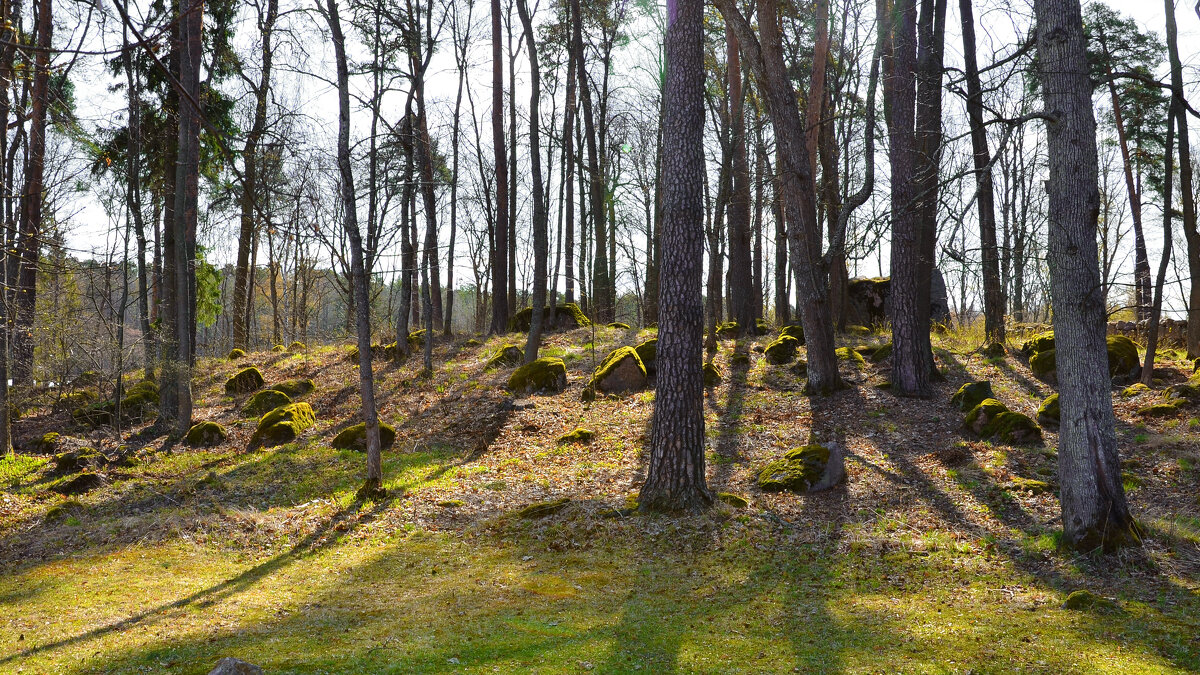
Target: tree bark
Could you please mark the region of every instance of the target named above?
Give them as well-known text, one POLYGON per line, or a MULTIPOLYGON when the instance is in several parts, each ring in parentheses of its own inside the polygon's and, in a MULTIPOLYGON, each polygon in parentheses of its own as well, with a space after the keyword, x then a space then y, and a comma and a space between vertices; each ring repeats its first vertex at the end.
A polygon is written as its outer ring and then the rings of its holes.
POLYGON ((726 65, 730 106, 730 131, 732 180, 727 213, 729 244, 729 266, 730 316, 738 323, 740 336, 756 336, 750 213, 750 185, 744 109, 745 105, 738 41, 735 33, 726 29, 727 51, 726 65))
MULTIPOLYGON (((1188 305, 1187 350, 1189 359, 1200 357, 1200 233, 1197 229, 1197 212, 1193 182, 1193 166, 1190 151, 1190 140, 1186 113, 1180 112, 1176 117, 1183 227, 1188 249, 1188 263, 1191 280, 1188 305)), ((1172 0, 1164 0, 1166 23, 1166 39, 1171 70, 1172 99, 1175 105, 1181 106, 1185 99, 1182 69, 1178 45, 1178 33, 1172 0)))
POLYGON ((1038 66, 1045 107, 1054 117, 1047 124, 1049 219, 1047 253, 1049 266, 1062 420, 1059 435, 1059 469, 1064 543, 1077 550, 1110 549, 1140 542, 1139 531, 1128 509, 1121 480, 1108 371, 1105 322, 1106 309, 1099 276, 1096 236, 1099 204, 1096 138, 1085 44, 1079 0, 1035 0, 1038 66))
POLYGON ((497 334, 507 332, 510 308, 507 295, 508 276, 512 271, 508 269, 509 220, 507 207, 508 199, 508 174, 503 116, 504 103, 503 50, 500 0, 492 0, 491 7, 492 47, 492 110, 491 114, 495 175, 495 199, 496 207, 495 230, 493 234, 492 284, 493 306, 491 332, 497 334))
POLYGON ((537 360, 543 328, 543 308, 546 304, 547 289, 548 219, 542 174, 539 127, 541 83, 536 41, 526 0, 516 0, 519 16, 524 28, 530 67, 530 85, 529 134, 530 156, 533 191, 533 254, 534 262, 531 322, 524 354, 525 363, 537 360))
POLYGON ((649 510, 698 510, 710 505, 714 499, 706 486, 702 364, 703 309, 701 303, 701 273, 703 250, 702 188, 704 177, 703 141, 704 111, 703 97, 704 71, 702 43, 703 2, 699 0, 669 0, 666 41, 667 65, 663 130, 663 254, 660 273, 660 324, 657 363, 656 397, 647 480, 640 490, 639 507, 649 510))
POLYGON ((612 286, 609 268, 605 197, 603 148, 598 148, 597 127, 585 61, 582 34, 583 18, 579 0, 570 0, 573 22, 572 44, 575 55, 578 90, 582 104, 585 140, 588 158, 590 213, 594 234, 591 300, 592 310, 597 320, 602 323, 611 322, 614 317, 613 303, 615 290, 612 286))

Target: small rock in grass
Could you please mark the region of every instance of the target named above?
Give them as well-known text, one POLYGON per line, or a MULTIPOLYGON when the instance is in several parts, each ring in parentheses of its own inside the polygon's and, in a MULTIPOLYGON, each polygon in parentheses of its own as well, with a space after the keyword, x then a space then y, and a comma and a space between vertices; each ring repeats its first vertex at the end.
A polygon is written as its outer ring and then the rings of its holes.
MULTIPOLYGON (((366 452, 367 448, 366 430, 365 423, 360 422, 341 431, 331 442, 331 446, 336 449, 353 450, 359 452, 366 452)), ((380 421, 379 426, 381 450, 387 450, 394 445, 396 434, 394 427, 380 421)))
POLYGON ((514 512, 515 517, 525 519, 535 519, 544 517, 556 513, 566 507, 572 501, 567 496, 559 499, 533 503, 514 512))
POLYGON ((1094 610, 1112 612, 1120 610, 1120 605, 1114 601, 1097 595, 1085 589, 1080 589, 1069 594, 1062 605, 1062 609, 1085 611, 1094 610))
POLYGON ((595 431, 584 428, 577 428, 572 431, 559 437, 556 441, 560 444, 568 444, 579 443, 586 444, 591 443, 595 436, 595 431))
POLYGON ((990 381, 980 381, 963 384, 950 399, 951 404, 963 411, 968 412, 985 400, 995 398, 990 381))
POLYGON ((227 439, 228 435, 226 429, 218 423, 211 421, 202 421, 191 427, 183 439, 186 444, 193 447, 211 447, 219 445, 227 439))
POLYGON ((264 675, 263 669, 251 663, 232 657, 225 657, 219 661, 214 669, 210 671, 208 675, 264 675))
POLYGON ((739 495, 726 492, 721 492, 716 496, 720 501, 732 507, 739 509, 747 507, 749 503, 747 499, 739 495))

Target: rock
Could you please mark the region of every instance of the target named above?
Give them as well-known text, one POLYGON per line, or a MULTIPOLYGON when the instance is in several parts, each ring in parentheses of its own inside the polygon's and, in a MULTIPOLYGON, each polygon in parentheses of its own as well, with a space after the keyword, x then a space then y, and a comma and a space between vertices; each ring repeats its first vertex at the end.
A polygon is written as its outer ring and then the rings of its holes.
POLYGON ((630 330, 630 325, 626 323, 620 322, 612 322, 607 324, 606 323, 606 327, 611 328, 623 330, 630 330))
POLYGON ((596 370, 587 387, 600 392, 611 394, 623 394, 642 389, 646 384, 647 372, 634 347, 623 346, 610 353, 596 370))
POLYGON ((310 405, 305 402, 298 402, 280 407, 268 413, 261 418, 258 426, 250 441, 250 448, 277 446, 293 441, 304 431, 315 424, 315 413, 310 405))
POLYGON ((559 437, 557 440, 558 444, 573 444, 577 443, 586 444, 591 443, 595 436, 595 432, 589 429, 583 428, 577 428, 572 431, 559 437))
POLYGON ((533 503, 514 512, 515 517, 525 519, 535 519, 544 517, 556 513, 566 507, 571 502, 570 498, 565 497, 554 500, 533 503))
POLYGON ((841 482, 845 477, 844 460, 840 449, 835 446, 831 448, 817 444, 810 444, 789 451, 781 458, 768 463, 758 474, 757 483, 760 489, 766 492, 775 492, 787 490, 795 492, 813 492, 829 488, 841 482))
POLYGON ((887 359, 892 355, 893 347, 891 341, 874 348, 871 352, 865 356, 873 363, 878 363, 887 359))
POLYGON ((1037 414, 1037 421, 1044 427, 1051 430, 1058 430, 1060 422, 1059 393, 1054 393, 1047 397, 1040 405, 1037 414))
POLYGON ((960 410, 965 412, 969 411, 986 399, 994 398, 994 394, 989 380, 963 384, 950 399, 950 403, 960 410))
POLYGON ((410 332, 407 338, 408 343, 413 347, 416 348, 424 347, 426 333, 426 329, 421 329, 410 332))
POLYGON ((789 336, 798 340, 800 345, 804 345, 805 341, 803 329, 802 325, 790 325, 783 327, 780 331, 780 336, 789 336))
POLYGON ((72 410, 86 406, 96 401, 98 397, 96 393, 86 389, 69 393, 62 396, 54 405, 54 410, 72 410))
POLYGON ((715 387, 721 384, 723 378, 721 373, 714 363, 710 362, 706 362, 703 366, 703 383, 706 388, 715 387))
POLYGON ((996 417, 1002 413, 1008 412, 1008 408, 1000 401, 993 398, 989 398, 982 401, 968 412, 964 419, 964 426, 978 435, 982 435, 985 429, 992 421, 996 417))
POLYGON ((1041 352, 1055 349, 1055 341, 1053 331, 1047 331, 1033 336, 1024 343, 1021 348, 1021 352, 1026 355, 1031 357, 1041 352))
POLYGON ((1139 376, 1141 369, 1137 345, 1129 338, 1122 335, 1117 335, 1106 338, 1107 345, 1109 369, 1110 376, 1117 382, 1127 382, 1135 379, 1139 376))
POLYGON ((1162 396, 1166 402, 1172 403, 1179 406, 1200 401, 1200 385, 1183 383, 1172 385, 1162 392, 1162 396))
POLYGON ((1040 427, 1028 416, 1018 412, 1006 411, 998 414, 984 427, 981 436, 988 438, 995 438, 1006 444, 1028 444, 1041 442, 1043 437, 1040 427))
POLYGON ((773 331, 773 327, 766 320, 759 318, 755 320, 756 334, 759 336, 769 335, 773 331))
POLYGON ((307 347, 305 343, 300 341, 293 341, 288 347, 287 351, 292 353, 301 352, 307 351, 307 347))
POLYGON ((285 353, 287 350, 285 346, 281 344, 277 344, 272 347, 271 351, 274 353, 285 353))
POLYGON ((1068 595, 1061 607, 1062 609, 1083 611, 1096 610, 1109 612, 1120 611, 1120 605, 1112 600, 1098 596, 1087 590, 1081 589, 1073 592, 1068 595))
POLYGON ((566 386, 567 380, 565 364, 561 358, 544 357, 522 366, 512 373, 508 381, 508 389, 516 393, 525 394, 550 392, 554 393, 561 392, 566 386))
POLYGON ((32 444, 31 451, 37 454, 54 454, 59 448, 61 435, 57 432, 48 432, 40 438, 35 440, 32 444))
POLYGON ((733 339, 738 337, 740 330, 739 325, 737 321, 728 321, 730 322, 718 323, 716 327, 716 334, 718 338, 725 339, 733 339))
POLYGON ((255 665, 233 657, 226 657, 219 660, 215 668, 207 675, 264 675, 263 669, 255 665))
POLYGON ((858 278, 850 280, 847 287, 848 303, 847 321, 854 323, 881 326, 887 322, 887 312, 890 289, 890 277, 880 277, 878 278, 858 278))
POLYGON ((1138 415, 1145 417, 1166 417, 1174 415, 1180 411, 1177 403, 1159 403, 1148 406, 1142 408, 1137 411, 1138 415))
POLYGON ((944 326, 950 323, 951 317, 946 284, 942 273, 935 267, 930 278, 930 317, 932 323, 944 326))
POLYGON ((519 346, 512 344, 506 344, 498 348, 489 359, 484 370, 491 370, 506 367, 513 367, 520 366, 524 359, 524 352, 519 346))
MULTIPOLYGON (((589 326, 593 324, 582 311, 576 303, 563 303, 555 306, 555 321, 557 325, 552 327, 548 325, 550 306, 543 307, 543 328, 576 328, 589 326)), ((510 332, 529 332, 532 315, 532 308, 526 307, 513 315, 510 319, 508 328, 510 332)))
POLYGON ((188 445, 194 447, 213 447, 225 442, 228 436, 226 429, 218 423, 211 421, 202 421, 192 426, 184 437, 184 442, 188 445))
POLYGON ((246 353, 243 349, 237 348, 233 348, 228 354, 228 360, 235 360, 240 359, 246 357, 246 353))
POLYGON ((717 494, 718 500, 734 508, 740 509, 749 506, 749 501, 745 498, 736 494, 725 492, 721 492, 717 494))
POLYGON ((121 402, 122 415, 129 421, 142 421, 152 417, 157 408, 159 397, 159 388, 155 382, 148 380, 142 380, 126 389, 125 396, 121 402))
POLYGON ((1056 368, 1056 350, 1052 348, 1035 353, 1030 359, 1029 364, 1031 370, 1035 377, 1053 383, 1057 381, 1056 368))
POLYGON ((111 401, 103 401, 81 407, 73 411, 72 416, 75 421, 79 423, 93 428, 112 424, 115 414, 115 403, 111 401))
POLYGON ((836 355, 839 360, 847 362, 857 367, 865 366, 866 363, 864 358, 856 351, 848 347, 842 347, 835 350, 836 355))
POLYGON ((635 349, 645 368, 648 375, 653 375, 657 372, 655 367, 658 338, 651 338, 636 346, 635 349))
POLYGON ((749 355, 741 352, 733 353, 729 358, 729 363, 731 367, 740 368, 744 368, 749 366, 751 360, 749 355))
POLYGON ((1005 346, 999 342, 993 342, 984 346, 981 350, 982 355, 986 358, 991 359, 998 359, 1003 358, 1006 354, 1005 346))
POLYGON ((66 496, 70 496, 82 494, 103 486, 106 481, 102 475, 94 472, 83 472, 71 479, 58 484, 51 488, 54 492, 66 496))
POLYGON ((260 388, 264 385, 265 381, 261 371, 255 367, 249 367, 241 370, 227 380, 225 387, 226 394, 231 395, 244 394, 252 392, 260 388))
POLYGON ((793 337, 785 335, 781 335, 766 346, 764 352, 766 360, 770 363, 776 365, 784 365, 791 362, 795 358, 800 344, 798 340, 793 337))
POLYGON ((482 346, 483 343, 479 340, 474 338, 469 338, 462 343, 462 347, 477 347, 482 346))
MULTIPOLYGON (((332 441, 331 446, 336 449, 363 452, 367 451, 366 429, 365 424, 360 422, 345 429, 338 433, 332 441)), ((394 444, 396 437, 396 432, 393 426, 380 421, 379 426, 381 450, 390 449, 394 444)))
POLYGON ((1142 383, 1138 382, 1127 387, 1122 391, 1121 396, 1124 398, 1132 398, 1151 391, 1150 387, 1142 383))
POLYGON ((285 394, 293 399, 306 395, 315 390, 315 382, 310 379, 294 379, 271 385, 269 389, 285 394))
POLYGON ((283 392, 273 389, 265 389, 252 395, 242 407, 242 412, 247 415, 257 417, 277 408, 292 403, 292 398, 283 392))
POLYGON ((1014 476, 1008 484, 1009 488, 1024 491, 1034 495, 1039 495, 1053 491, 1053 486, 1049 483, 1045 481, 1014 476))
POLYGON ((92 448, 81 448, 81 449, 62 452, 55 455, 53 459, 53 467, 50 475, 63 476, 91 469, 99 469, 107 463, 107 459, 103 454, 92 448))

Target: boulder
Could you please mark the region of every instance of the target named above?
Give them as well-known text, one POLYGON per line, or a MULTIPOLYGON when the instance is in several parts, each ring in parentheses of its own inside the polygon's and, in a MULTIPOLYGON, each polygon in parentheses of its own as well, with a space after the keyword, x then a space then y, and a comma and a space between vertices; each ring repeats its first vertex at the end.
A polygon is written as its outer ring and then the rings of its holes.
POLYGON ((646 385, 647 373, 643 363, 633 347, 623 346, 610 353, 596 370, 587 387, 608 394, 623 394, 641 389, 646 385))
POLYGON ((293 441, 305 430, 315 425, 315 413, 310 405, 305 402, 297 402, 277 408, 263 416, 260 420, 257 428, 250 440, 250 447, 272 447, 293 441))
POLYGON ((1200 385, 1184 383, 1172 385, 1162 392, 1163 399, 1167 402, 1179 405, 1200 402, 1200 385))
POLYGON ((1098 611, 1102 613, 1109 613, 1118 612, 1122 609, 1118 603, 1110 599, 1098 596, 1087 590, 1081 589, 1069 594, 1062 605, 1061 609, 1080 611, 1098 611))
POLYGON ((47 432, 42 437, 35 440, 31 445, 31 451, 37 454, 54 454, 59 448, 61 435, 57 432, 47 432))
MULTIPOLYGON (((543 307, 543 328, 575 328, 591 326, 591 322, 576 303, 562 303, 555 306, 555 326, 549 326, 550 306, 543 307)), ((532 315, 532 308, 526 307, 513 315, 510 319, 508 328, 510 332, 529 332, 532 315)))
POLYGON ((292 353, 301 352, 307 351, 307 347, 305 343, 300 341, 293 341, 288 347, 287 351, 292 353))
POLYGON ((794 338, 798 341, 800 345, 804 345, 805 341, 803 329, 802 325, 794 325, 796 324, 783 327, 780 331, 780 336, 789 336, 794 338))
POLYGON ((1033 336, 1024 342, 1021 348, 1022 353, 1031 357, 1036 354, 1045 351, 1055 349, 1055 343, 1053 331, 1047 331, 1033 336))
MULTIPOLYGON (((847 323, 875 327, 883 326, 889 321, 890 311, 890 277, 850 279, 847 288, 848 303, 847 312, 847 323)), ((935 268, 930 279, 930 316, 932 324, 945 324, 949 322, 950 314, 945 281, 941 271, 935 268)))
POLYGON ((251 663, 232 657, 225 657, 218 662, 215 668, 208 673, 208 675, 264 675, 263 669, 251 663))
POLYGON ((989 380, 963 384, 950 399, 950 403, 962 411, 966 412, 971 410, 985 400, 995 397, 989 380))
POLYGON ((227 395, 234 395, 250 393, 260 388, 264 385, 265 381, 261 371, 255 367, 248 367, 239 371, 228 379, 225 385, 225 391, 227 395))
POLYGON ((713 362, 706 362, 703 366, 703 383, 706 388, 717 386, 721 384, 723 377, 720 371, 713 362))
POLYGON ((65 496, 70 496, 82 494, 103 486, 106 482, 104 477, 100 474, 92 472, 83 472, 72 478, 56 485, 51 490, 65 496))
POLYGON ((769 335, 773 332, 773 328, 771 324, 762 318, 758 318, 755 322, 755 333, 759 336, 769 335))
POLYGON ((293 402, 292 398, 283 392, 273 389, 266 389, 257 392, 250 397, 242 407, 242 412, 247 415, 257 417, 275 409, 293 402))
POLYGON ((419 348, 424 347, 426 333, 426 329, 421 329, 410 332, 407 339, 410 345, 415 348, 419 348))
POLYGON ((535 519, 544 517, 556 513, 566 507, 571 502, 570 498, 564 497, 558 499, 547 501, 533 503, 514 512, 515 517, 525 519, 535 519))
POLYGON ((226 441, 228 434, 225 428, 218 423, 211 421, 202 421, 192 426, 184 437, 184 442, 188 445, 194 447, 214 447, 226 441))
POLYGON ((892 355, 893 347, 892 342, 887 342, 875 348, 864 356, 873 363, 878 363, 887 359, 892 355))
POLYGON ((964 426, 976 434, 982 436, 986 427, 998 416, 1003 413, 1008 412, 1008 408, 998 400, 991 397, 982 401, 968 412, 964 419, 964 426))
POLYGON ((1110 376, 1117 382, 1127 382, 1136 379, 1140 373, 1141 367, 1137 345, 1129 338, 1121 334, 1107 337, 1107 345, 1109 369, 1110 376))
POLYGON ((294 379, 271 385, 268 389, 283 393, 293 399, 295 399, 308 394, 315 390, 315 384, 313 380, 309 379, 294 379))
POLYGON ((789 451, 781 458, 768 463, 759 473, 757 479, 758 488, 766 492, 790 491, 797 492, 813 492, 829 488, 841 482, 845 477, 844 460, 842 452, 835 445, 831 448, 818 444, 809 444, 789 451))
POLYGON ((271 351, 274 353, 285 353, 287 350, 285 346, 281 344, 277 344, 272 347, 271 351))
POLYGON ((121 402, 122 416, 129 421, 143 421, 154 416, 159 400, 159 389, 156 383, 150 380, 142 380, 126 389, 125 396, 121 402))
POLYGON ((558 444, 590 444, 595 437, 595 431, 581 427, 561 436, 557 440, 558 444))
POLYGON ((741 352, 736 352, 729 357, 729 363, 731 367, 740 368, 744 368, 749 366, 751 361, 750 357, 748 354, 741 352))
MULTIPOLYGON (((365 423, 360 422, 339 432, 331 442, 333 448, 343 450, 353 450, 359 452, 366 452, 367 448, 366 431, 365 423)), ((380 421, 379 426, 381 450, 388 450, 394 445, 396 437, 395 427, 380 421)))
POLYGON ((484 370, 491 370, 506 367, 513 367, 520 366, 524 359, 524 352, 519 346, 512 344, 506 344, 498 348, 489 359, 484 370))
POLYGON ((611 328, 623 330, 630 330, 630 325, 626 323, 622 322, 612 322, 607 324, 606 323, 606 327, 611 328))
POLYGON ((103 454, 92 448, 88 447, 58 453, 54 457, 51 475, 58 476, 63 476, 91 469, 97 469, 107 464, 107 459, 103 454))
POLYGON ((1159 403, 1141 408, 1137 412, 1140 416, 1147 417, 1168 417, 1179 413, 1179 407, 1178 403, 1159 403))
POLYGON ((512 373, 508 381, 508 389, 519 394, 544 393, 554 393, 561 392, 566 386, 567 380, 565 364, 561 358, 543 357, 522 366, 512 373))
POLYGON ((240 359, 246 357, 246 353, 243 349, 237 348, 233 348, 228 354, 228 360, 235 360, 240 359))
POLYGON ((1002 359, 1006 354, 1006 349, 1003 343, 997 342, 991 342, 983 347, 981 350, 981 354, 988 359, 1002 359))
POLYGON ((722 323, 718 323, 716 327, 716 334, 718 338, 725 339, 733 339, 739 337, 740 327, 737 321, 730 321, 722 323))
POLYGON ((653 375, 657 372, 655 367, 658 338, 650 338, 634 348, 648 375, 653 375))
POLYGON ((1058 430, 1060 422, 1059 393, 1054 393, 1047 397, 1040 405, 1037 414, 1037 421, 1044 427, 1051 430, 1058 430))
POLYGON ((835 350, 836 355, 839 360, 845 361, 857 367, 865 366, 866 363, 864 358, 856 351, 848 347, 842 347, 835 350))
POLYGON ((791 362, 796 356, 800 343, 796 338, 786 335, 781 335, 765 347, 764 354, 767 361, 772 364, 777 365, 784 365, 791 362))
POLYGON ((994 438, 1006 444, 1028 444, 1042 442, 1042 431, 1035 422, 1026 415, 1017 412, 1005 411, 994 416, 991 420, 983 429, 981 436, 985 438, 994 438))
POLYGON ((1133 398, 1152 391, 1150 387, 1141 382, 1137 382, 1127 387, 1122 391, 1121 396, 1124 398, 1133 398))
POLYGON ((1030 369, 1036 378, 1053 383, 1057 381, 1056 366, 1056 351, 1053 347, 1045 350, 1034 353, 1029 362, 1030 369))

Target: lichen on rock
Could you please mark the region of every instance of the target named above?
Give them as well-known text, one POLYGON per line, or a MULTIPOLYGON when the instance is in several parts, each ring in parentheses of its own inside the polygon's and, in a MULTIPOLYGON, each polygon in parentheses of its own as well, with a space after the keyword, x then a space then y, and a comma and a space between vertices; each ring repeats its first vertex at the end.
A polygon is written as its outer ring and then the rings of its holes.
POLYGON ((796 492, 811 492, 831 487, 844 480, 845 474, 841 453, 834 452, 828 447, 818 444, 810 444, 788 451, 782 458, 772 461, 759 471, 757 478, 758 487, 765 492, 791 491, 796 492))
POLYGON ((256 367, 250 366, 239 371, 228 379, 225 385, 225 390, 226 394, 231 395, 244 394, 252 392, 264 386, 265 380, 260 370, 256 367))
POLYGON ((764 354, 767 361, 772 364, 777 365, 784 365, 792 361, 795 357, 800 344, 796 338, 786 335, 781 335, 765 347, 764 354))
POLYGON ((188 445, 194 447, 211 447, 219 445, 227 439, 228 434, 225 428, 218 423, 211 421, 202 421, 192 426, 184 437, 184 442, 188 445))
POLYGON ((512 373, 508 381, 508 390, 521 394, 544 393, 559 393, 566 387, 567 378, 565 364, 562 359, 553 357, 543 357, 522 366, 512 373))
POLYGON ((260 420, 257 428, 250 440, 250 447, 272 447, 293 441, 304 431, 314 425, 316 420, 315 413, 310 405, 305 402, 297 402, 277 408, 265 414, 260 420))
POLYGON ((990 381, 985 380, 963 384, 950 399, 951 404, 963 412, 970 411, 986 399, 995 398, 990 381))
MULTIPOLYGON (((331 442, 331 446, 336 449, 366 452, 367 448, 366 428, 365 423, 361 422, 344 429, 336 435, 331 442)), ((387 450, 395 444, 396 432, 394 426, 380 421, 379 426, 381 450, 387 450)))

